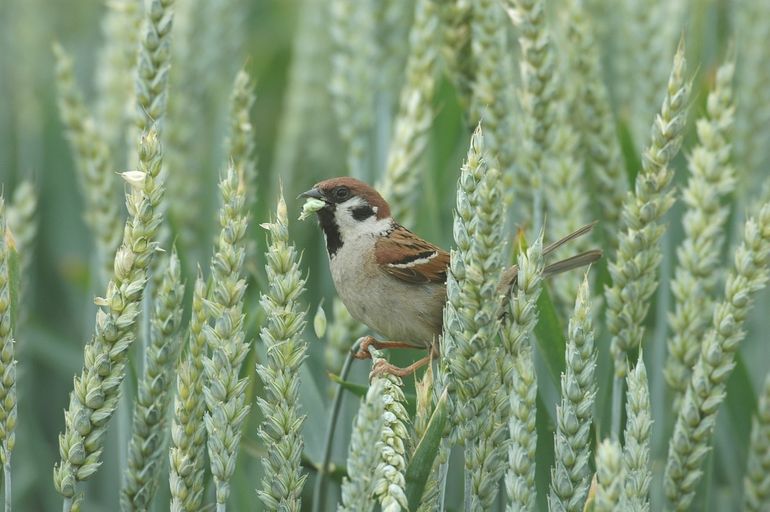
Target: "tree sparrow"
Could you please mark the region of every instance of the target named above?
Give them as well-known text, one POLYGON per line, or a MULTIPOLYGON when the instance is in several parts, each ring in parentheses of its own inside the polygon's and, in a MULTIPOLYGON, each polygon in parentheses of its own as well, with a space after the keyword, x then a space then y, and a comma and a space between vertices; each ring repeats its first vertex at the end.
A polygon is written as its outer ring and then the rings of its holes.
MULTIPOLYGON (((432 350, 428 355, 406 368, 385 364, 373 371, 406 376, 428 362, 433 354, 437 354, 437 341, 442 332, 443 310, 446 300, 446 282, 450 261, 449 253, 419 237, 392 219, 389 205, 377 191, 361 181, 346 176, 322 181, 300 196, 308 199, 300 219, 315 211, 325 238, 332 278, 338 294, 352 316, 391 341, 378 341, 370 336, 365 337, 356 358, 369 358, 368 344, 380 348, 416 348, 432 350)), ((601 258, 601 251, 591 250, 545 267, 544 274, 551 275, 589 264, 601 258)), ((500 283, 501 295, 507 295, 516 282, 517 266, 512 266, 504 272, 500 283)), ((546 256, 565 243, 590 231, 593 225, 588 225, 543 249, 546 256)))

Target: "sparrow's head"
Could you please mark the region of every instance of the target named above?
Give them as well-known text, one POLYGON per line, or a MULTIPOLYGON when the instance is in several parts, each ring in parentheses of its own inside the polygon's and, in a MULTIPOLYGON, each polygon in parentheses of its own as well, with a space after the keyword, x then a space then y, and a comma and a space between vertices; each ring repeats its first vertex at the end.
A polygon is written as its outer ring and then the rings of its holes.
POLYGON ((373 234, 390 226, 390 209, 387 203, 375 189, 360 180, 348 177, 337 177, 319 182, 311 189, 301 194, 300 197, 321 201, 312 210, 316 212, 322 229, 326 237, 328 251, 332 257, 345 241, 364 234, 373 234))
POLYGON ((349 177, 338 177, 319 182, 311 189, 301 194, 300 197, 317 199, 325 202, 324 210, 343 210, 349 212, 350 216, 359 220, 364 220, 373 216, 378 219, 384 219, 390 217, 390 209, 387 203, 376 190, 362 181, 349 177))

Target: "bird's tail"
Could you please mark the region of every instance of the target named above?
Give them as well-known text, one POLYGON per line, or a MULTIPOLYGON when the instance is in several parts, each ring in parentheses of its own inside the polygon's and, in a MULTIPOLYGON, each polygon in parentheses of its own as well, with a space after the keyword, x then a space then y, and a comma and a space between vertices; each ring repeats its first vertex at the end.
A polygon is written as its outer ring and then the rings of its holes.
MULTIPOLYGON (((602 257, 602 251, 598 249, 592 249, 553 263, 546 266, 543 271, 543 275, 547 277, 592 264, 602 257)), ((597 222, 593 222, 582 227, 562 238, 550 244, 543 249, 543 256, 546 257, 567 243, 589 233, 597 222)), ((514 290, 517 284, 518 274, 518 268, 515 264, 504 272, 500 284, 499 291, 507 295, 514 290)))

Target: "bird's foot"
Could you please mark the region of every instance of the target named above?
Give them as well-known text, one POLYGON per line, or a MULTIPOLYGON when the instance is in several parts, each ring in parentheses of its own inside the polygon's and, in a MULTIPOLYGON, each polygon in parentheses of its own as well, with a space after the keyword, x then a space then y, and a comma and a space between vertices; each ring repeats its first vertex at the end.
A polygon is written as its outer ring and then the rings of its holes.
POLYGON ((408 366, 403 368, 398 367, 382 359, 378 360, 374 365, 370 374, 370 378, 387 374, 398 376, 403 378, 413 374, 418 369, 427 364, 431 361, 432 355, 431 353, 408 366))
POLYGON ((371 336, 366 336, 362 338, 358 351, 354 353, 354 358, 359 359, 370 359, 371 355, 369 351, 369 347, 372 346, 378 350, 398 348, 421 348, 414 345, 414 344, 398 341, 380 341, 371 336))

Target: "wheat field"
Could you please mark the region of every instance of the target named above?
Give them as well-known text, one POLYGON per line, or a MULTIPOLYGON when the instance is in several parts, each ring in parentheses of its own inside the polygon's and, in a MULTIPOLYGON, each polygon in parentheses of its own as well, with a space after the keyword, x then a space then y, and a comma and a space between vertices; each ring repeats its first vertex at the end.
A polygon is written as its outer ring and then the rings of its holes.
POLYGON ((0 360, 0 488, 5 511, 247 511, 679 511, 770 510, 770 293, 770 2, 763 0, 134 0, 86 1, 6 0, 0 4, 0 360), (298 221, 304 203, 295 196, 322 179, 346 175, 362 179, 381 191, 401 225, 451 251, 440 358, 413 377, 369 374, 378 359, 405 366, 424 354, 370 348, 372 361, 351 358, 362 336, 374 333, 351 317, 333 288, 323 238, 314 221, 298 221), (569 250, 602 249, 603 257, 589 268, 545 279, 546 244, 593 221, 594 230, 569 250), (501 271, 518 263, 518 286, 505 298, 496 293, 501 271))

